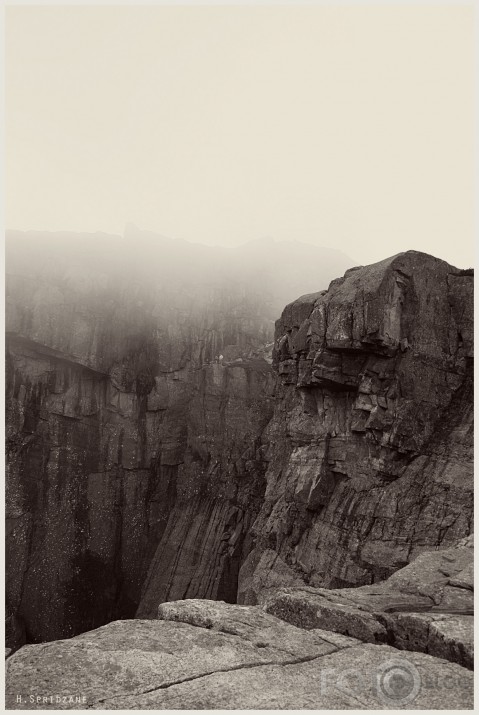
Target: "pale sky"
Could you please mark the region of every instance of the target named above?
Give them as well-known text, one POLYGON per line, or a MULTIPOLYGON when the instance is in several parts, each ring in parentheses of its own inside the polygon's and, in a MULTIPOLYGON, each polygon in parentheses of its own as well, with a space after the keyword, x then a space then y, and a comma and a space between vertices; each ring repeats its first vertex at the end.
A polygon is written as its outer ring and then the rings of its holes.
POLYGON ((264 236, 305 241, 341 249, 362 265, 408 249, 427 251, 463 268, 473 264, 474 143, 473 8, 463 6, 266 6, 260 7, 91 6, 9 7, 6 13, 6 227, 20 229, 122 232, 127 222, 173 237, 213 244, 235 244, 264 236))

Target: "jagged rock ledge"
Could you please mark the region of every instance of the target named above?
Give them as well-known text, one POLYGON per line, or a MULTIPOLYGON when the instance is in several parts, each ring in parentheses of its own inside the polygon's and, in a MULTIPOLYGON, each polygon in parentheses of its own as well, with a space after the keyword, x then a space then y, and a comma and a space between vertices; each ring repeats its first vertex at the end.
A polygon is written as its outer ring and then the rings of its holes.
POLYGON ((323 628, 375 644, 386 643, 402 650, 423 652, 458 663, 469 669, 473 669, 473 616, 474 612, 473 559, 473 537, 470 536, 449 549, 422 554, 412 563, 383 582, 369 586, 341 589, 317 589, 309 587, 279 589, 266 600, 265 610, 299 627, 308 629, 323 628))

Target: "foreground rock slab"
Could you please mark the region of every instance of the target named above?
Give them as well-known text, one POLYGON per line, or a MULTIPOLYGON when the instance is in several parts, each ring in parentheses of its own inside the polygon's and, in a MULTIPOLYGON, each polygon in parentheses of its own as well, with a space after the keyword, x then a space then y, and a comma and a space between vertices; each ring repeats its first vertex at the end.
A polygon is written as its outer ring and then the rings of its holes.
POLYGON ((473 707, 473 677, 470 671, 458 665, 421 653, 402 653, 395 648, 361 643, 352 638, 318 629, 302 630, 254 607, 244 607, 209 601, 186 601, 160 605, 159 617, 167 620, 140 620, 118 621, 72 639, 36 645, 26 645, 8 659, 6 665, 6 708, 11 709, 241 709, 256 708, 293 709, 338 709, 431 708, 468 709, 473 707))

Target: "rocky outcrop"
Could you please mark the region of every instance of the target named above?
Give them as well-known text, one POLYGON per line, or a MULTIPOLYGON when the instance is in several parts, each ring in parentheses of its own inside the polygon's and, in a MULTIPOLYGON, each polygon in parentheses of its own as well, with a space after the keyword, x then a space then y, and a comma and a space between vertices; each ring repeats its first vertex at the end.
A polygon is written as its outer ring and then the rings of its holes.
MULTIPOLYGON (((272 414, 274 377, 270 363, 276 306, 299 290, 299 278, 313 274, 309 262, 302 258, 288 281, 282 278, 291 271, 292 257, 283 246, 289 260, 266 269, 258 282, 255 258, 275 249, 262 244, 227 251, 138 232, 130 227, 125 236, 58 234, 8 232, 6 250, 7 283, 6 287, 7 587, 7 646, 67 637, 122 617, 153 616, 160 601, 194 596, 236 600, 238 570, 251 546, 249 530, 260 508, 265 486, 264 429, 272 414)), ((332 253, 330 271, 350 263, 346 257, 332 253)))
POLYGON ((11 709, 352 709, 416 708, 423 709, 469 709, 473 707, 473 678, 471 672, 460 666, 423 653, 407 653, 407 657, 389 645, 377 646, 323 630, 303 630, 280 620, 256 607, 244 607, 218 602, 189 600, 161 605, 158 620, 118 621, 72 639, 41 645, 27 645, 8 658, 6 665, 6 708, 11 709))
POLYGON ((472 531, 473 503, 472 423, 473 271, 462 271, 426 254, 410 251, 373 265, 349 270, 343 278, 333 281, 328 290, 304 296, 286 307, 276 326, 274 361, 284 387, 266 434, 269 461, 264 502, 252 530, 256 545, 241 568, 238 596, 241 603, 263 602, 278 586, 342 588, 375 583, 384 579, 426 550, 449 547, 472 531))
POLYGON ((419 651, 455 662, 469 669, 473 669, 473 620, 474 606, 473 583, 473 542, 472 537, 449 549, 421 554, 412 563, 381 583, 356 588, 334 589, 317 589, 310 587, 280 589, 270 595, 265 605, 266 611, 302 628, 312 629, 323 628, 371 643, 386 643, 402 650, 419 651))

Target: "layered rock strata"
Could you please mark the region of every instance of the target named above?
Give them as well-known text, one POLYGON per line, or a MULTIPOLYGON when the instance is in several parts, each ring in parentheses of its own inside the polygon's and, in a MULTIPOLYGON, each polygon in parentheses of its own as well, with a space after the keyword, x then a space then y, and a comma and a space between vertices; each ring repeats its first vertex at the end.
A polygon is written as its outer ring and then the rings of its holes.
POLYGON ((446 548, 471 533, 473 513, 473 423, 472 367, 473 345, 473 271, 462 271, 430 256, 411 251, 370 266, 350 270, 323 292, 304 296, 286 307, 276 326, 274 361, 284 388, 267 431, 268 451, 267 485, 262 509, 252 529, 256 544, 241 568, 238 596, 241 603, 262 603, 277 586, 349 587, 380 582, 428 548, 446 548))

